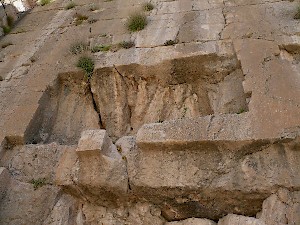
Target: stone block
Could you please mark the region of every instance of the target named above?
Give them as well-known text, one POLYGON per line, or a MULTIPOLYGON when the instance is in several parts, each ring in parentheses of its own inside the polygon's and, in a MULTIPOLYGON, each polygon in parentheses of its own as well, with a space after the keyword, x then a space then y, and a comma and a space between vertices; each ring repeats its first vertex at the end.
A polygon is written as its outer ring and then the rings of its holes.
POLYGON ((99 156, 104 155, 110 157, 118 157, 117 153, 116 148, 113 144, 106 131, 107 130, 85 130, 87 131, 83 131, 81 137, 79 141, 77 150, 76 151, 80 159, 84 157, 95 156, 99 156))

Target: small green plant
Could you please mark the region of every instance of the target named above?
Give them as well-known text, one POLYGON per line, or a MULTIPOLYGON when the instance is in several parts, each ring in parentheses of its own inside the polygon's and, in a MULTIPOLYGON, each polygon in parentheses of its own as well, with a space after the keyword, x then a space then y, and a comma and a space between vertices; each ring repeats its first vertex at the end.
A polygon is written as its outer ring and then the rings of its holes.
POLYGON ((40 0, 40 5, 43 6, 48 4, 52 1, 50 0, 40 0))
POLYGON ((147 19, 145 15, 141 13, 135 13, 131 15, 130 15, 127 21, 127 26, 128 30, 134 32, 139 31, 144 29, 147 24, 147 19))
POLYGON ((237 113, 237 114, 241 114, 245 112, 246 110, 243 108, 241 108, 237 113))
POLYGON ((154 9, 154 5, 152 3, 148 2, 149 3, 145 3, 143 6, 143 10, 146 11, 150 11, 154 9))
POLYGON ((98 36, 100 37, 107 37, 107 34, 105 33, 100 35, 98 36))
POLYGON ((117 146, 117 151, 120 153, 122 153, 122 149, 121 146, 117 146))
POLYGON ((300 4, 297 8, 297 11, 294 17, 294 19, 300 19, 300 4))
POLYGON ((82 53, 88 49, 87 43, 86 45, 84 42, 77 42, 73 44, 72 44, 70 48, 70 52, 75 55, 81 54, 82 53))
POLYGON ((11 16, 7 16, 7 25, 10 27, 12 27, 14 23, 14 18, 11 16))
POLYGON ((95 46, 91 49, 92 54, 93 53, 100 52, 100 51, 105 52, 110 50, 111 48, 111 46, 109 45, 97 45, 95 46))
POLYGON ((75 2, 71 1, 65 6, 65 10, 68 10, 74 8, 76 6, 75 2))
POLYGON ((174 45, 178 43, 176 40, 167 40, 164 44, 165 46, 169 46, 174 45))
POLYGON ((1 26, 3 30, 4 34, 6 34, 10 33, 11 29, 11 27, 9 26, 1 26))
POLYGON ((76 26, 82 24, 83 22, 84 21, 88 19, 88 17, 84 15, 80 14, 77 14, 76 12, 75 17, 75 24, 76 26))
POLYGON ((124 41, 122 42, 121 42, 118 44, 120 48, 128 49, 134 47, 135 45, 136 44, 132 41, 124 41))
POLYGON ((94 62, 92 58, 85 56, 81 56, 83 57, 80 57, 77 63, 77 67, 83 69, 85 71, 87 80, 89 80, 91 78, 94 68, 94 62))
POLYGON ((38 188, 43 186, 47 184, 46 182, 46 178, 39 178, 37 179, 33 179, 29 182, 32 184, 33 184, 34 191, 35 190, 39 189, 38 188))
POLYGON ((182 118, 185 118, 186 114, 188 110, 188 109, 189 108, 185 107, 184 106, 182 114, 182 118))

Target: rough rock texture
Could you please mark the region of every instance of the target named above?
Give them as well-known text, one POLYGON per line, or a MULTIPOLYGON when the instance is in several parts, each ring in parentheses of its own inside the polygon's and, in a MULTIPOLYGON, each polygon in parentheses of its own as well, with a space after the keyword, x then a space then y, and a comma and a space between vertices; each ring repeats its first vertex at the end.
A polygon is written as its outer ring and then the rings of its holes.
POLYGON ((206 219, 190 218, 192 219, 187 219, 182 221, 174 222, 169 222, 165 224, 167 225, 216 225, 216 223, 212 221, 206 219))
POLYGON ((228 52, 227 55, 209 54, 201 56, 188 57, 164 62, 154 66, 146 66, 134 65, 111 68, 100 69, 92 76, 91 87, 102 120, 103 126, 113 138, 118 138, 125 135, 136 133, 141 126, 146 123, 153 123, 173 119, 204 116, 209 114, 234 113, 247 110, 246 97, 243 90, 242 84, 243 78, 239 63, 233 53, 228 52))
POLYGON ((10 176, 8 170, 4 167, 0 167, 0 179, 1 183, 0 190, 0 200, 2 200, 6 194, 8 186, 10 182, 10 176))
POLYGON ((54 206, 60 195, 59 188, 48 185, 42 187, 35 190, 34 189, 32 184, 20 182, 15 180, 10 183, 5 197, 1 200, 0 207, 0 224, 26 225, 29 224, 42 224, 49 214, 54 206))
POLYGON ((60 224, 69 225, 108 224, 183 224, 258 225, 299 225, 300 151, 300 77, 300 57, 299 20, 294 18, 300 1, 258 0, 245 1, 239 0, 153 0, 154 10, 143 13, 143 0, 74 0, 75 8, 66 10, 69 0, 57 0, 43 6, 37 6, 18 22, 10 33, 1 38, 0 67, 0 224, 60 224), (126 27, 127 18, 136 11, 146 14, 147 26, 139 32, 130 32, 126 27), (76 67, 79 57, 87 55, 93 59, 95 68, 92 74, 86 74, 76 67), (119 42, 134 41, 134 46, 128 49, 120 47, 119 42), (109 51, 90 52, 98 45, 104 45, 109 51), (79 43, 79 48, 74 52, 74 45, 79 43))
POLYGON ((128 185, 128 180, 125 162, 124 160, 118 152, 116 147, 112 143, 105 130, 89 130, 83 132, 78 145, 76 152, 72 151, 66 151, 60 162, 57 172, 57 184, 63 186, 75 195, 85 198, 90 202, 94 202, 103 205, 117 205, 120 200, 118 199, 127 193, 128 185))
POLYGON ((39 103, 40 105, 36 113, 25 134, 26 142, 35 144, 38 143, 50 143, 53 141, 59 142, 61 144, 76 144, 82 131, 88 129, 100 129, 99 117, 94 108, 92 96, 87 84, 82 73, 77 74, 60 74, 59 78, 48 88, 39 103))

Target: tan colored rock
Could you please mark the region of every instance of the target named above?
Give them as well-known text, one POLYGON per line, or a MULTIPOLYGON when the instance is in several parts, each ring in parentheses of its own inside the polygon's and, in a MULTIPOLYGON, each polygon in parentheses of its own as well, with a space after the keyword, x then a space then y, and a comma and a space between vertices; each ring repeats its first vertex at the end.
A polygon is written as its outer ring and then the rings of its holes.
POLYGON ((249 215, 253 215, 260 211, 264 200, 273 193, 277 191, 279 186, 296 188, 300 185, 297 171, 300 169, 298 164, 299 152, 294 150, 298 142, 297 136, 281 138, 257 139, 251 139, 248 133, 234 132, 240 130, 237 126, 243 126, 248 114, 244 114, 239 123, 227 123, 232 119, 239 116, 237 115, 209 117, 192 120, 171 121, 160 124, 151 124, 143 126, 137 134, 137 146, 128 161, 129 180, 131 188, 137 195, 141 195, 159 205, 164 205, 162 209, 164 216, 170 220, 192 217, 204 217, 212 219, 217 219, 223 214, 231 213, 249 215), (190 125, 197 123, 199 129, 190 125), (206 131, 200 129, 206 127, 206 131))
POLYGON ((34 190, 33 184, 20 182, 13 179, 10 184, 6 195, 0 202, 0 224, 19 225, 38 224, 42 224, 49 214, 55 205, 57 200, 60 196, 60 189, 56 187, 49 185, 45 185, 34 190))
POLYGON ((161 217, 159 208, 149 203, 143 203, 139 202, 133 204, 126 207, 112 208, 107 208, 90 204, 83 205, 82 213, 84 216, 84 222, 88 224, 94 225, 107 224, 146 224, 161 225, 165 224, 165 220, 161 217))
POLYGON ((4 155, 0 161, 0 165, 1 165, 7 168, 15 179, 24 182, 28 182, 33 179, 45 178, 48 183, 53 183, 55 175, 55 170, 57 166, 59 159, 66 149, 73 148, 59 145, 55 143, 52 143, 47 145, 34 145, 16 146, 11 149, 5 151, 4 155))
POLYGON ((125 161, 118 152, 116 146, 112 144, 111 140, 107 135, 106 130, 88 130, 83 132, 76 151, 76 155, 73 151, 68 151, 62 158, 59 164, 56 176, 56 181, 58 185, 62 185, 74 195, 76 196, 80 195, 99 205, 115 204, 121 200, 119 199, 125 196, 128 190, 128 178, 125 161))
POLYGON ((192 219, 187 219, 182 221, 174 222, 169 222, 165 224, 167 225, 216 225, 216 223, 210 220, 205 219, 191 218, 192 219))
POLYGON ((70 196, 66 195, 62 195, 53 208, 51 212, 48 217, 44 220, 43 225, 81 225, 79 222, 78 224, 76 218, 77 208, 77 204, 75 200, 70 196))
POLYGON ((218 225, 266 225, 265 223, 255 218, 247 217, 238 215, 230 214, 220 220, 218 223, 218 225))
POLYGON ((159 123, 166 120, 197 117, 215 113, 238 113, 242 110, 247 112, 246 99, 242 84, 243 76, 235 56, 229 50, 225 53, 219 52, 212 54, 205 54, 201 56, 194 56, 171 60, 166 60, 155 66, 145 66, 133 64, 128 66, 108 67, 97 70, 93 76, 91 82, 91 89, 101 116, 101 120, 108 133, 114 140, 128 134, 135 134, 140 127, 146 123, 159 123))
POLYGON ((10 183, 10 177, 9 173, 7 169, 3 167, 0 167, 0 200, 1 200, 5 197, 7 190, 8 187, 10 183))

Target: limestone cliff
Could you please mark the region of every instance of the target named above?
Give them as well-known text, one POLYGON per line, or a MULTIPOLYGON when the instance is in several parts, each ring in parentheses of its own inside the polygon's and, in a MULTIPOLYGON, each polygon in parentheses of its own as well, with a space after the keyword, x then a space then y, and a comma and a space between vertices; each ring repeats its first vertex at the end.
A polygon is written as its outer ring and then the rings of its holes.
MULTIPOLYGON (((299 1, 281 0, 152 0, 148 2, 143 0, 42 0, 22 2, 28 11, 0 38, 0 224, 19 225, 37 224, 48 225, 145 224, 190 225, 300 225, 300 58, 300 20, 299 1), (135 15, 134 24, 129 24, 135 15)), ((7 15, 2 13, 2 27, 7 25, 7 15)))

